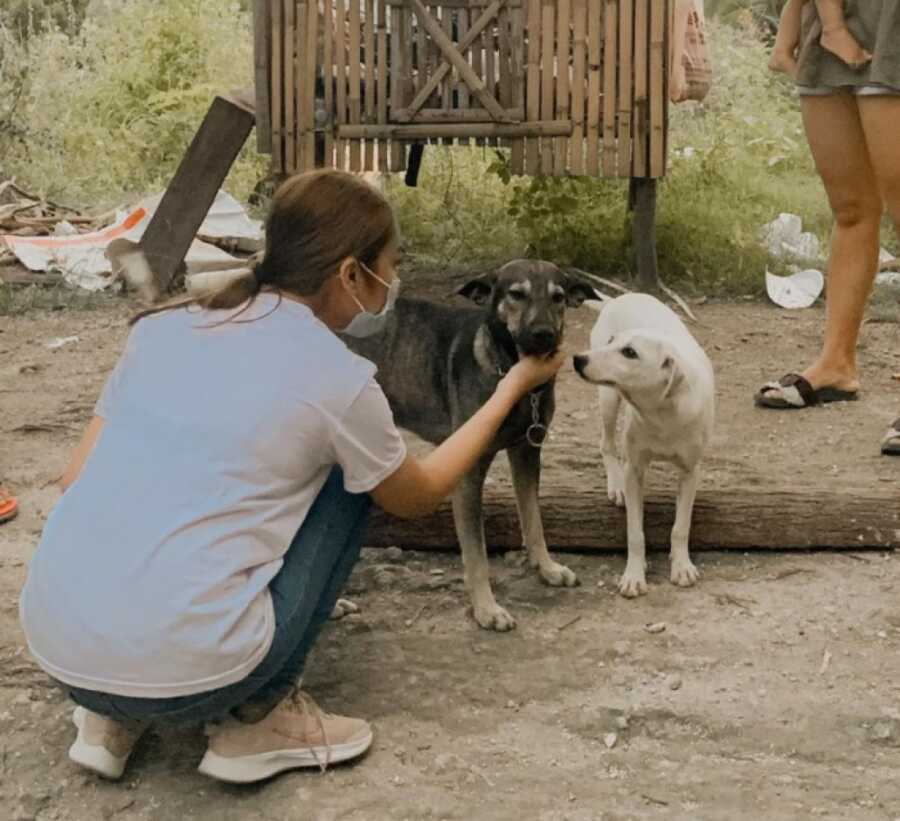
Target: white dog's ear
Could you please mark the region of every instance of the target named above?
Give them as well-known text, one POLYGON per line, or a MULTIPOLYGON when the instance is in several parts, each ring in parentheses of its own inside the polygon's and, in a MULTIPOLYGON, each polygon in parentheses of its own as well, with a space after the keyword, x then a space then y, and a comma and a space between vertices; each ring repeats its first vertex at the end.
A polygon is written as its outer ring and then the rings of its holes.
POLYGON ((662 370, 669 375, 667 381, 663 394, 664 399, 670 398, 679 388, 684 380, 684 374, 672 355, 666 355, 662 363, 662 370))

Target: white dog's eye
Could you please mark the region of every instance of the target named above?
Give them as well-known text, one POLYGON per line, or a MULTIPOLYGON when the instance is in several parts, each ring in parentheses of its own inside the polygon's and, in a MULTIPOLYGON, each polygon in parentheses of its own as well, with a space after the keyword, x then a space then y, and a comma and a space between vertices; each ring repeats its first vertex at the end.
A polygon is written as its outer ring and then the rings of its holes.
POLYGON ((629 359, 638 359, 638 353, 634 348, 630 346, 625 346, 621 351, 622 355, 629 359))

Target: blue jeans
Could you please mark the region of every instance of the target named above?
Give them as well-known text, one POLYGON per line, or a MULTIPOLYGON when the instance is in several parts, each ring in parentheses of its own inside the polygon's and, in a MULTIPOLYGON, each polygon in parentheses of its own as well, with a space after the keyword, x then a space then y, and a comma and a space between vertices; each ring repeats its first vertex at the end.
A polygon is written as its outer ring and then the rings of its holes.
POLYGON ((334 467, 284 557, 284 564, 269 586, 275 612, 275 634, 267 655, 245 679, 217 689, 186 696, 163 698, 140 698, 115 695, 63 685, 75 702, 92 711, 119 720, 137 720, 164 723, 184 723, 216 719, 245 704, 272 705, 290 691, 302 672, 307 656, 329 616, 359 556, 363 531, 371 501, 367 494, 351 494, 344 489, 342 469, 334 467))

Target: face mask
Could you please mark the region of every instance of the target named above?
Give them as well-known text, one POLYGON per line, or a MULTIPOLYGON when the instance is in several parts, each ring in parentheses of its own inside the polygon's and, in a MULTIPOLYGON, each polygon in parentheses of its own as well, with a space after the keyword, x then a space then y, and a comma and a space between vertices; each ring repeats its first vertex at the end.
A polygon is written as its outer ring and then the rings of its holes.
POLYGON ((378 333, 383 330, 387 322, 389 314, 395 303, 399 293, 401 281, 395 277, 389 285, 379 277, 369 268, 363 264, 359 263, 362 268, 387 288, 387 296, 383 307, 376 315, 364 308, 355 295, 351 295, 361 310, 340 333, 355 337, 367 337, 378 333))

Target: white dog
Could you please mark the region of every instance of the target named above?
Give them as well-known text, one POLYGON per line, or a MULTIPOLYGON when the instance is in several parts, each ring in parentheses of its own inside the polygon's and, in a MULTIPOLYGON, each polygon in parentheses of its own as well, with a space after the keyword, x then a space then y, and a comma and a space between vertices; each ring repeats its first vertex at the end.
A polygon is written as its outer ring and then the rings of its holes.
POLYGON ((627 598, 647 593, 643 503, 644 473, 652 460, 673 462, 680 472, 675 521, 671 534, 671 581, 678 586, 692 586, 700 575, 689 557, 689 536, 692 512, 699 478, 699 464, 712 432, 714 417, 714 374, 710 360, 677 315, 660 301, 645 294, 627 294, 602 304, 600 315, 591 333, 591 349, 574 357, 574 367, 583 379, 599 386, 599 399, 603 428, 602 455, 607 477, 608 498, 627 509, 628 557, 619 590, 627 598), (624 461, 619 456, 616 444, 616 423, 621 401, 625 401, 624 461))

